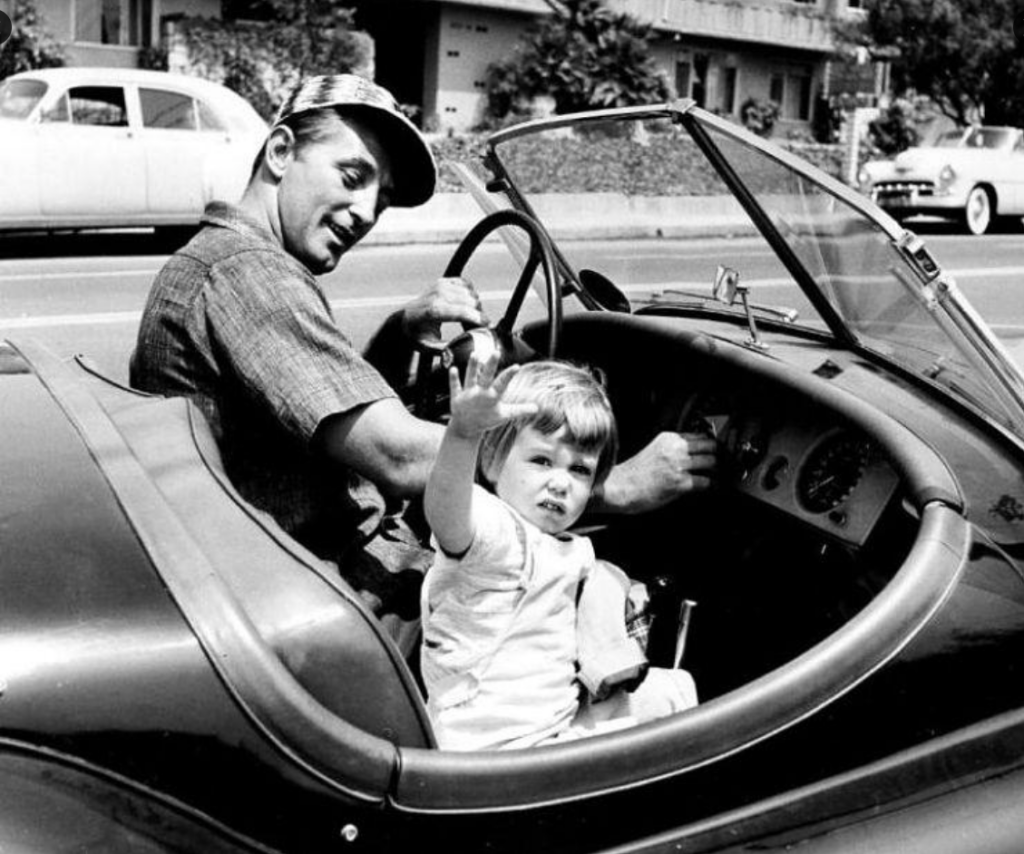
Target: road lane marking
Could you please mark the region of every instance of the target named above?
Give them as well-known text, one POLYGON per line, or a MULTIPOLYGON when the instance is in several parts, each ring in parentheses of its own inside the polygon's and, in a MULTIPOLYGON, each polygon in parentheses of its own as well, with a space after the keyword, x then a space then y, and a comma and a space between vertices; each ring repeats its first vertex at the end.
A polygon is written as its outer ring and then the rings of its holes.
POLYGON ((89 271, 78 271, 39 273, 0 273, 0 282, 30 281, 34 280, 41 281, 47 281, 63 279, 86 279, 145 276, 152 277, 159 271, 159 266, 151 269, 137 270, 89 271))
MULTIPOLYGON (((142 310, 133 311, 42 315, 33 315, 16 318, 0 318, 0 329, 24 329, 138 323, 142 310)), ((330 300, 330 304, 335 311, 381 309, 393 309, 404 305, 415 298, 416 294, 403 294, 387 297, 368 297, 330 300)), ((619 286, 626 294, 643 293, 667 289, 694 290, 701 293, 707 289, 707 282, 702 281, 639 283, 619 286)), ((946 271, 956 280, 988 276, 998 278, 1014 276, 1024 277, 1024 267, 971 268, 946 271)), ((790 277, 750 279, 746 282, 752 289, 784 286, 797 287, 790 277)), ((504 290, 480 291, 480 298, 485 302, 506 301, 511 297, 511 291, 504 290)), ((0 283, 17 278, 24 278, 20 274, 13 276, 0 274, 0 283)), ((46 273, 51 278, 83 274, 46 273)), ((130 275, 131 271, 119 271, 113 275, 130 275)), ((93 277, 112 274, 91 273, 86 275, 93 277)), ((535 299, 535 294, 531 291, 529 296, 535 299)))
MULTIPOLYGON (((63 279, 87 279, 142 276, 153 276, 160 267, 149 269, 75 272, 77 271, 40 273, 0 273, 0 283, 22 281, 47 281, 63 279)), ((946 267, 944 271, 956 279, 968 278, 1024 276, 1024 266, 1009 266, 953 269, 946 267)), ((387 299, 391 301, 398 300, 411 300, 413 296, 395 296, 387 299)), ((749 280, 753 284, 764 280, 749 280)), ((706 282, 701 282, 699 286, 706 286, 706 282)), ((637 286, 625 286, 628 288, 637 286)), ((377 298, 365 298, 371 300, 377 298)))
MULTIPOLYGON (((138 323, 141 317, 141 310, 127 311, 72 314, 37 315, 14 318, 0 317, 0 329, 25 329, 55 327, 67 327, 87 325, 102 325, 138 323)), ((331 300, 330 305, 334 311, 378 309, 400 307, 414 299, 416 295, 398 295, 390 297, 378 297, 354 298, 331 300)), ((511 296, 511 291, 483 291, 478 294, 484 302, 507 301, 511 296)))

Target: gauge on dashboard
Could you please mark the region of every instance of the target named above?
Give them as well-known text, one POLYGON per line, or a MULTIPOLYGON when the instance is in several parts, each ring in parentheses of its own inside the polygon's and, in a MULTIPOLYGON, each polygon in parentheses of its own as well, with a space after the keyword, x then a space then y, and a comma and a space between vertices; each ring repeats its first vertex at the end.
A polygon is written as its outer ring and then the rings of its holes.
POLYGON ((852 493, 862 478, 873 453, 873 446, 867 439, 847 433, 834 433, 818 444, 809 454, 800 470, 796 486, 798 499, 803 507, 811 513, 823 513, 833 510, 844 502, 852 493))

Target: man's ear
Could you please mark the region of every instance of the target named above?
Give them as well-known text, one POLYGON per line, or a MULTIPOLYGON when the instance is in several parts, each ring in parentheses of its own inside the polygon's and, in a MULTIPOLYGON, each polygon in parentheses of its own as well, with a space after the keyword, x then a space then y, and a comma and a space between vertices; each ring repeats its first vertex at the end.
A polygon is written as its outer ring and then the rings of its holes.
POLYGON ((282 125, 278 125, 272 129, 266 143, 264 155, 264 164, 271 174, 279 181, 282 177, 288 165, 294 156, 296 141, 293 131, 289 127, 282 125))

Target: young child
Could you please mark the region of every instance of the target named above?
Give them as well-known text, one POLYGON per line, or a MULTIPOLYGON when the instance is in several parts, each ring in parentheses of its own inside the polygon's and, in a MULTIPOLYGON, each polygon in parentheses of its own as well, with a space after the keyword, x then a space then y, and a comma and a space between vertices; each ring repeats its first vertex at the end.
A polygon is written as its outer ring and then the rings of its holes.
POLYGON ((551 360, 509 368, 496 377, 496 356, 481 363, 474 354, 468 365, 464 389, 454 368, 450 374, 451 418, 427 486, 424 507, 439 550, 422 586, 423 638, 421 667, 428 694, 428 707, 440 747, 457 750, 530 747, 605 732, 680 711, 697 703, 692 677, 683 670, 652 669, 632 693, 620 689, 599 702, 582 692, 577 670, 577 593, 596 556, 588 539, 568 533, 615 462, 617 433, 609 402, 599 383, 587 371, 551 360), (477 470, 490 489, 476 485, 477 470))

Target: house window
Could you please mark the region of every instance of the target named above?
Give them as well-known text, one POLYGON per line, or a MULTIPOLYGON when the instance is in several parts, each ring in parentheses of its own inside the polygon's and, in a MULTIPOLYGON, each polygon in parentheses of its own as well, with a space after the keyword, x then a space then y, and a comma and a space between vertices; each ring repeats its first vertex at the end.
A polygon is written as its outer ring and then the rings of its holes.
POLYGON ((786 75, 786 94, 783 102, 782 113, 783 117, 787 119, 806 121, 810 118, 810 108, 811 78, 809 74, 802 74, 798 75, 786 75))
POLYGON ((805 121, 809 121, 811 113, 811 79, 810 75, 802 75, 796 79, 797 88, 798 110, 798 119, 805 121))
POLYGON ((686 98, 690 97, 691 76, 691 67, 689 62, 681 62, 677 61, 675 69, 675 88, 677 97, 682 98, 686 98))
POLYGON ((780 106, 780 115, 783 119, 805 121, 810 120, 812 79, 810 73, 776 74, 772 75, 770 79, 769 98, 780 106))
POLYGON ((691 92, 691 96, 699 107, 705 107, 707 96, 707 81, 710 58, 708 54, 696 54, 694 57, 694 77, 691 92))
POLYGON ((736 108, 737 70, 734 66, 721 69, 719 81, 719 93, 718 106, 719 112, 723 115, 734 115, 736 108))
POLYGON ((76 41, 129 46, 139 44, 139 0, 78 0, 73 5, 76 41))

